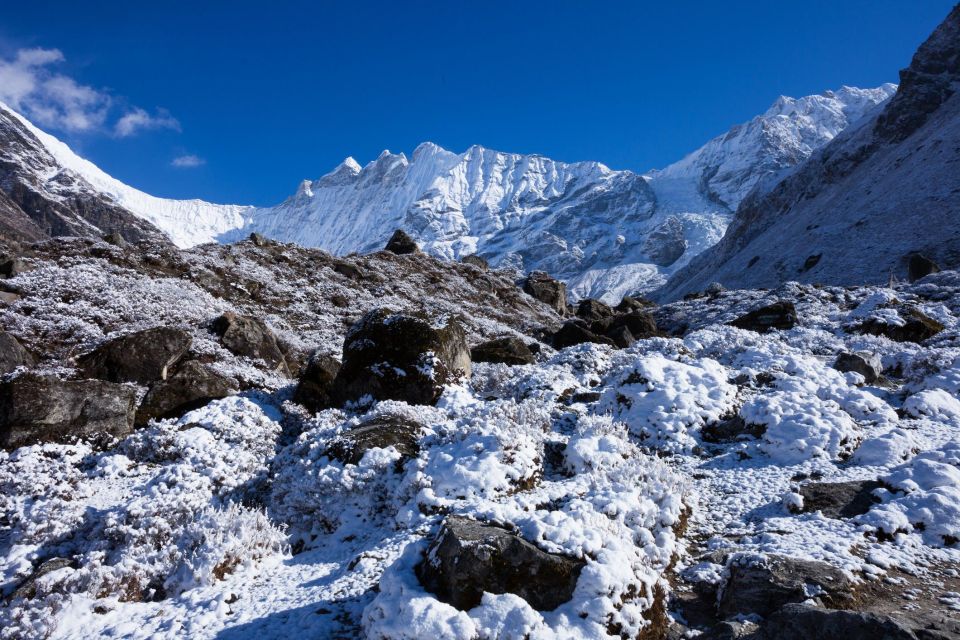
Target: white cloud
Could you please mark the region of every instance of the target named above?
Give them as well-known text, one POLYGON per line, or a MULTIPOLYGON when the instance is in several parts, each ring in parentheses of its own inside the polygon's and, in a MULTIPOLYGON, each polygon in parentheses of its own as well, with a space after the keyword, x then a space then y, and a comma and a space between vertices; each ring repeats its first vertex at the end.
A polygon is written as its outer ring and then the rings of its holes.
MULTIPOLYGON (((59 49, 32 48, 19 50, 12 59, 0 59, 0 100, 41 126, 75 132, 106 131, 108 117, 116 101, 106 92, 77 82, 72 78, 57 72, 52 67, 66 59, 59 49)), ((166 111, 158 110, 152 115, 140 107, 132 107, 112 127, 114 134, 120 137, 131 136, 143 130, 164 128, 180 131, 180 123, 166 111)))
POLYGON ((180 132, 180 123, 164 110, 157 110, 156 115, 151 115, 142 108, 136 107, 124 114, 116 123, 114 127, 115 134, 120 137, 127 137, 135 134, 142 130, 157 129, 170 129, 180 132))
POLYGON ((192 168, 204 165, 206 161, 198 156, 192 154, 188 154, 177 157, 172 160, 171 165, 178 168, 192 168))

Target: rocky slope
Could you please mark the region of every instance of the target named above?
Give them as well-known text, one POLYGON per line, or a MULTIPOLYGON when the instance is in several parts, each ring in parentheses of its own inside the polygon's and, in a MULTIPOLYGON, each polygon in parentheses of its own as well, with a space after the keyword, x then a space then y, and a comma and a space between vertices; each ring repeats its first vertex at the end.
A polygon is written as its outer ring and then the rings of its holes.
POLYGON ((405 228, 430 254, 450 259, 477 252, 494 264, 530 271, 543 269, 567 281, 573 299, 590 295, 615 303, 627 292, 651 289, 721 237, 733 211, 750 190, 767 188, 782 171, 798 163, 892 93, 892 84, 870 90, 848 88, 800 99, 780 98, 767 112, 717 138, 674 165, 644 176, 627 171, 614 171, 597 162, 563 163, 540 157, 504 153, 476 146, 458 155, 426 142, 411 155, 385 153, 362 169, 351 157, 322 179, 303 182, 295 195, 275 207, 257 208, 154 198, 115 180, 0 104, 0 128, 9 134, 4 149, 12 171, 48 195, 70 217, 93 221, 91 228, 76 224, 32 228, 18 209, 7 208, 6 225, 28 239, 52 235, 98 235, 118 227, 132 240, 153 224, 180 246, 240 239, 254 231, 276 239, 343 254, 381 247, 394 229, 405 228), (71 203, 97 201, 96 214, 71 203), (148 222, 131 221, 128 212, 148 222), (106 219, 105 208, 117 219, 106 219))
POLYGON ((756 193, 744 201, 722 240, 672 277, 659 295, 669 299, 702 288, 715 281, 731 287, 774 286, 788 280, 842 284, 886 282, 891 276, 905 279, 910 256, 919 252, 942 265, 953 266, 960 262, 960 108, 960 8, 956 8, 917 51, 909 67, 901 72, 901 85, 893 99, 869 119, 862 120, 807 160, 767 194, 756 193))

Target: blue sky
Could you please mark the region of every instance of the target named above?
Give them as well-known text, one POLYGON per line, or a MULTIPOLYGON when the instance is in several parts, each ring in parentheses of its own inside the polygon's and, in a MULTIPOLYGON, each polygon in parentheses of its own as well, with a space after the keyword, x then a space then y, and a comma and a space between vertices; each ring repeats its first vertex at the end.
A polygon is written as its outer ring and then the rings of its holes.
POLYGON ((475 143, 507 151, 538 153, 565 161, 599 160, 614 168, 642 171, 670 163, 726 129, 763 111, 780 95, 807 95, 843 85, 874 86, 894 80, 918 46, 949 11, 954 0, 863 0, 784 2, 364 2, 73 2, 11 2, 0 23, 0 96, 33 111, 34 120, 121 180, 160 196, 272 205, 292 193, 301 179, 321 176, 350 154, 365 164, 385 149, 409 152, 426 139, 458 152, 475 143))

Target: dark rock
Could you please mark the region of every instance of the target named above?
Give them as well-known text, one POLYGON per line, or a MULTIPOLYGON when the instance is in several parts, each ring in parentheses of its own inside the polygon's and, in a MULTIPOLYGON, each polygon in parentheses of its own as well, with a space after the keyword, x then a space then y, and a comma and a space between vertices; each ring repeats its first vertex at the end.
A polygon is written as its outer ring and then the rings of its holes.
POLYGON ((13 335, 4 331, 0 331, 0 375, 4 375, 12 372, 22 366, 29 367, 34 364, 34 359, 31 355, 20 343, 13 335))
POLYGON ((855 481, 832 483, 808 483, 801 486, 799 492, 803 497, 804 501, 802 512, 811 512, 820 511, 824 516, 832 518, 851 518, 866 513, 872 506, 880 501, 872 492, 883 486, 880 482, 872 480, 855 481))
POLYGON ((56 442, 105 434, 117 437, 125 435, 132 430, 137 397, 136 387, 95 380, 67 381, 51 376, 26 374, 0 384, 0 446, 9 449, 42 442, 56 442))
POLYGON ((32 269, 31 266, 20 258, 14 258, 0 263, 0 277, 9 278, 15 277, 32 269))
POLYGON ((699 640, 759 640, 759 628, 757 624, 749 621, 743 621, 728 620, 719 623, 713 626, 702 634, 695 636, 699 640))
POLYGON ((795 326, 798 320, 795 306, 790 301, 779 301, 770 305, 753 310, 729 323, 731 325, 738 328, 764 333, 772 329, 786 330, 795 326))
POLYGON ((612 317, 615 311, 608 305, 598 300, 586 298, 579 301, 576 311, 576 316, 590 323, 612 317))
POLYGON ((25 580, 17 587, 10 597, 11 601, 19 599, 31 599, 37 596, 37 584, 40 578, 57 570, 73 567, 74 565, 70 559, 56 557, 46 560, 25 580))
POLYGON ((462 610, 468 610, 478 605, 484 592, 497 594, 512 593, 526 600, 535 609, 545 611, 554 609, 571 598, 581 571, 585 564, 582 560, 545 552, 504 528, 450 515, 430 546, 423 560, 415 570, 422 585, 440 599, 462 610))
POLYGON ((435 404, 442 392, 444 386, 464 376, 469 377, 471 370, 470 352, 466 343, 464 330, 456 318, 447 318, 444 324, 434 324, 422 317, 395 313, 385 309, 375 309, 367 314, 349 330, 344 340, 343 361, 332 389, 332 397, 338 405, 368 396, 375 400, 402 400, 412 404, 435 404))
POLYGON ((327 449, 327 455, 346 464, 358 464, 368 450, 376 448, 394 447, 401 455, 401 462, 416 457, 419 452, 419 438, 421 426, 417 423, 398 416, 384 415, 368 420, 359 425, 340 434, 331 441, 327 449))
POLYGON ((833 366, 837 370, 843 372, 854 372, 863 375, 867 384, 873 383, 879 379, 882 372, 882 364, 879 355, 863 352, 857 352, 855 353, 843 352, 837 358, 833 366))
POLYGON ((85 376, 115 382, 135 382, 146 384, 167 379, 170 368, 178 362, 188 351, 192 342, 192 336, 185 330, 171 327, 156 327, 111 339, 78 359, 77 364, 85 376))
POLYGON ((564 323, 561 327, 553 336, 552 341, 555 348, 560 349, 579 344, 590 342, 600 344, 606 344, 612 346, 617 346, 611 339, 605 336, 598 335, 589 330, 581 321, 572 320, 564 323))
POLYGON ((718 603, 718 611, 725 619, 740 614, 756 614, 765 618, 786 604, 805 601, 815 593, 832 605, 850 598, 851 584, 842 571, 826 563, 771 555, 761 559, 733 556, 728 562, 729 577, 722 590, 718 603))
POLYGON ((901 318, 905 321, 904 325, 889 324, 876 318, 872 318, 850 329, 856 333, 884 336, 898 342, 911 342, 920 343, 943 331, 945 327, 939 322, 927 316, 915 308, 907 308, 899 311, 901 318))
POLYGON ((136 413, 136 425, 144 425, 151 419, 175 418, 189 411, 200 407, 211 401, 231 395, 238 390, 238 384, 234 379, 218 373, 193 359, 182 364, 175 373, 166 380, 154 384, 147 393, 136 413))
POLYGON ((484 342, 472 348, 471 353, 472 360, 478 362, 504 363, 510 365, 519 365, 530 364, 535 361, 535 356, 528 346, 519 337, 509 336, 494 339, 484 342))
POLYGON ((616 311, 622 313, 626 313, 634 311, 642 311, 656 306, 655 303, 645 298, 624 296, 619 304, 613 309, 616 311))
POLYGON ((891 618, 872 614, 846 610, 831 610, 805 604, 788 604, 773 614, 762 626, 762 639, 775 640, 917 640, 917 635, 891 618))
POLYGON ((263 320, 250 316, 238 315, 231 312, 226 312, 213 322, 212 328, 214 333, 219 336, 223 345, 234 354, 251 358, 264 360, 270 367, 286 375, 290 375, 283 353, 279 346, 275 335, 263 320))
POLYGON ((398 229, 393 234, 386 245, 385 250, 399 255, 410 254, 418 252, 419 248, 417 244, 407 233, 402 230, 398 229))
POLYGON ((487 260, 476 254, 473 254, 462 257, 460 261, 465 264, 468 264, 474 266, 483 271, 488 270, 489 264, 487 260))
POLYGON ((313 411, 317 411, 334 406, 333 400, 330 394, 333 384, 341 365, 337 359, 331 356, 323 354, 313 354, 300 377, 293 399, 313 411))
POLYGON ((738 413, 731 417, 705 426, 700 433, 705 441, 713 443, 719 443, 735 441, 744 437, 757 438, 761 437, 766 430, 765 425, 747 424, 738 413))
POLYGON ((910 282, 914 282, 928 275, 939 272, 940 268, 935 262, 920 254, 916 253, 910 255, 908 266, 908 277, 910 282))
POLYGON ((606 337, 610 338, 618 348, 627 348, 636 342, 636 339, 631 332, 625 325, 612 327, 605 333, 606 337))
POLYGON ((523 291, 529 295, 553 308, 558 314, 563 315, 567 312, 566 291, 566 284, 551 277, 546 273, 541 271, 534 271, 529 274, 523 285, 523 291))
POLYGON ((661 335, 653 315, 646 311, 631 311, 633 312, 619 314, 610 319, 607 331, 621 327, 626 327, 635 339, 644 339, 661 335))

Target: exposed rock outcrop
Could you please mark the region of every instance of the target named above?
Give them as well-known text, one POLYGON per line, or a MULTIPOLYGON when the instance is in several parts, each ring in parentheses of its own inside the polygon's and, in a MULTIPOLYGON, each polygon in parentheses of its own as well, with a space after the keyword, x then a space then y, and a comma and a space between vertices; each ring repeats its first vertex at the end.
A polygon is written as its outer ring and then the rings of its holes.
POLYGON ((121 336, 107 341, 78 359, 77 366, 88 377, 114 382, 134 382, 145 384, 167 379, 171 368, 185 355, 191 346, 192 340, 190 333, 182 329, 170 327, 157 327, 121 336))

